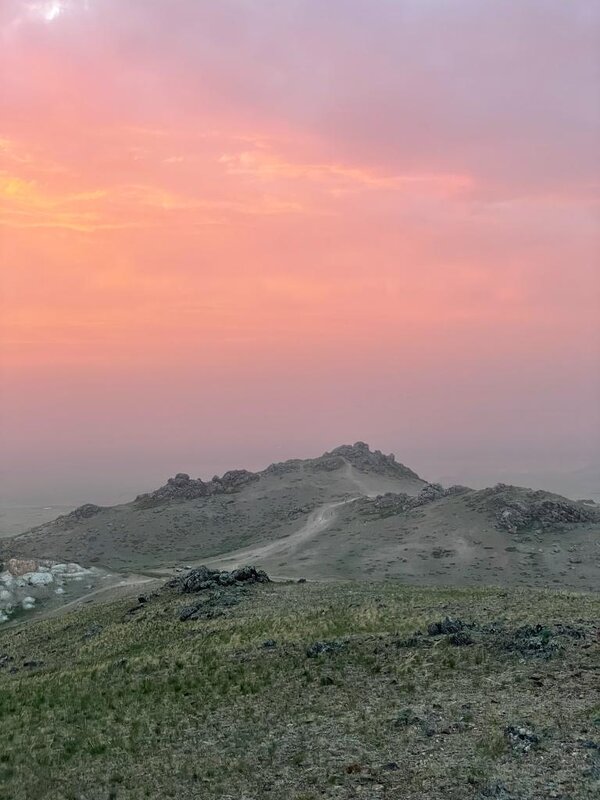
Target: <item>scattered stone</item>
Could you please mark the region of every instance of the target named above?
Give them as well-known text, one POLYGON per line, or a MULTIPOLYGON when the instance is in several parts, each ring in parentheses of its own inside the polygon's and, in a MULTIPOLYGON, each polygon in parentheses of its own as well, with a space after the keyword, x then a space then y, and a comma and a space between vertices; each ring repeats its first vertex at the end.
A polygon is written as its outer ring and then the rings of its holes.
POLYGON ((265 649, 272 649, 276 647, 277 646, 277 642, 276 641, 272 639, 268 639, 262 643, 262 647, 265 649))
POLYGON ((452 634, 448 637, 448 641, 451 645, 456 646, 467 646, 473 644, 473 639, 470 634, 465 631, 459 631, 459 632, 452 634))
POLYGON ((439 622, 431 623, 428 627, 428 634, 431 636, 436 636, 446 634, 455 634, 462 631, 469 626, 467 625, 460 619, 454 620, 447 616, 445 619, 439 622))
POLYGON ((344 648, 344 644, 342 642, 335 640, 330 641, 318 641, 309 646, 306 650, 306 656, 309 658, 315 658, 325 654, 332 654, 340 652, 344 648))
POLYGON ((92 623, 86 630, 83 635, 83 638, 87 640, 93 638, 98 635, 103 631, 103 627, 98 623, 92 623))
POLYGON ((538 745, 541 738, 530 729, 524 727, 514 726, 509 726, 504 729, 505 737, 513 749, 522 753, 526 753, 538 745))
POLYGON ((525 625, 506 635, 502 639, 503 649, 529 656, 539 656, 547 658, 558 652, 561 648, 561 644, 555 639, 554 632, 551 627, 538 624, 534 626, 530 625, 525 625))
POLYGON ((194 618, 194 617, 198 611, 198 607, 194 606, 188 606, 181 609, 179 616, 179 620, 183 622, 183 621, 187 621, 194 618))
POLYGON ((234 595, 221 592, 216 592, 205 597, 198 603, 192 606, 187 606, 180 610, 179 615, 179 620, 183 622, 190 620, 209 620, 224 616, 225 610, 239 604, 239 598, 234 595))
POLYGON ((420 725, 423 721, 420 717, 416 715, 412 709, 408 708, 402 710, 394 722, 394 726, 398 728, 402 728, 416 725, 420 725))
POLYGON ((477 796, 476 800, 487 800, 491 798, 495 800, 520 800, 520 796, 511 793, 502 781, 495 781, 483 787, 477 796))

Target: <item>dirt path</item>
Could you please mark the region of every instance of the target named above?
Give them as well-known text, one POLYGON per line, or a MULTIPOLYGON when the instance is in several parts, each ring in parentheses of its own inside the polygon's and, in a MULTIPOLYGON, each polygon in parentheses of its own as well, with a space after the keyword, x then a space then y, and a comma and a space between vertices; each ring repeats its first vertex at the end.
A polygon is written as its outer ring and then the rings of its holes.
POLYGON ((369 481, 363 481, 350 462, 346 461, 345 476, 356 488, 360 493, 347 499, 327 503, 310 513, 304 525, 297 531, 276 541, 261 545, 248 547, 206 560, 206 565, 226 569, 232 569, 248 563, 260 563, 275 557, 288 558, 296 552, 300 546, 313 539, 329 527, 337 516, 337 508, 354 502, 362 497, 374 497, 389 490, 388 482, 384 479, 378 480, 375 476, 369 481))
POLYGON ((105 601, 116 598, 120 596, 128 594, 133 588, 153 582, 157 582, 155 578, 139 575, 132 575, 120 581, 103 586, 80 596, 60 606, 48 610, 37 616, 37 618, 46 618, 60 615, 76 607, 89 602, 92 598, 104 595, 101 599, 105 601))
POLYGON ((315 537, 329 526, 336 517, 336 508, 357 501, 358 496, 345 500, 327 503, 309 514, 307 521, 299 530, 292 534, 264 545, 245 548, 227 555, 215 557, 206 561, 207 566, 218 566, 224 568, 234 568, 247 563, 258 562, 276 556, 288 556, 297 550, 299 546, 315 537))

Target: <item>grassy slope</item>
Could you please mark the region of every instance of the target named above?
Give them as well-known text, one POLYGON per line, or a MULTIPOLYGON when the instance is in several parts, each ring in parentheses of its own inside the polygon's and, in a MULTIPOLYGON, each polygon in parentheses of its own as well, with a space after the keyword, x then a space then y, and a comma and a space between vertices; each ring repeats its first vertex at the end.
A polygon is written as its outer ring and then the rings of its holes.
POLYGON ((13 657, 0 668, 0 799, 105 800, 109 798, 224 798, 312 800, 319 798, 383 798, 464 800, 488 797, 525 800, 556 797, 581 800, 595 796, 600 776, 600 753, 589 744, 600 740, 600 707, 598 703, 600 597, 588 595, 494 590, 411 589, 393 584, 266 585, 239 592, 240 602, 215 620, 180 623, 176 616, 189 597, 163 594, 132 615, 132 600, 78 610, 75 614, 0 631, 0 655, 13 657), (444 637, 426 640, 434 646, 398 646, 403 638, 448 614, 481 624, 501 620, 510 628, 526 623, 571 624, 587 634, 583 639, 565 638, 564 650, 547 659, 506 651, 493 635, 478 634, 472 646, 452 647, 444 637), (541 735, 540 746, 525 754, 514 749, 503 734, 506 725, 523 725, 541 735), (344 647, 338 652, 307 659, 306 646, 323 639, 343 639, 344 647), (266 639, 278 640, 274 649, 261 647, 266 639), (44 666, 26 668, 22 662, 35 660, 44 666))

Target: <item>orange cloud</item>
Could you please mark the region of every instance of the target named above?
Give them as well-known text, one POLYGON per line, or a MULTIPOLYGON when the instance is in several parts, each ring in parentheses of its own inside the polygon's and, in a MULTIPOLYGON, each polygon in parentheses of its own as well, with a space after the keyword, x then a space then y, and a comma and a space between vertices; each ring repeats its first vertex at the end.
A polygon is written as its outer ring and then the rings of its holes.
POLYGON ((224 154, 218 159, 229 174, 252 177, 262 181, 271 181, 280 179, 318 183, 334 188, 352 187, 366 189, 404 190, 418 188, 435 193, 459 192, 473 188, 474 180, 468 175, 436 173, 382 175, 372 170, 339 163, 306 163, 288 160, 275 154, 259 150, 255 150, 232 154, 224 154))

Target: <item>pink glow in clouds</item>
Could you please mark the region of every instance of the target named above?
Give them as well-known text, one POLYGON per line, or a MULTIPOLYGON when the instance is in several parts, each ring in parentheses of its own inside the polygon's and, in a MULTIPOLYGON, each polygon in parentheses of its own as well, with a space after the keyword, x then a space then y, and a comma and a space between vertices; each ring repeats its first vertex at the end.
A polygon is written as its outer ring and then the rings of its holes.
POLYGON ((217 3, 188 0, 0 0, 1 432, 3 483, 9 502, 107 500, 151 486, 176 470, 205 474, 235 466, 257 467, 282 457, 308 455, 362 437, 434 478, 447 473, 475 482, 530 471, 575 469, 600 461, 600 313, 598 178, 600 9, 594 0, 455 0, 221 0, 217 3))

